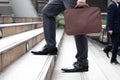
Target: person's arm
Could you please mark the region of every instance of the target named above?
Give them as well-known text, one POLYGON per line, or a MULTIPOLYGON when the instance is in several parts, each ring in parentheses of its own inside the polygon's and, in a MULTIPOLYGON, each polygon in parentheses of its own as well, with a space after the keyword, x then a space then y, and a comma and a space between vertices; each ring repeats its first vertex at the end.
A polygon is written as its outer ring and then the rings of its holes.
POLYGON ((114 15, 115 15, 114 11, 115 13, 114 9, 114 5, 111 4, 108 8, 107 15, 107 25, 109 34, 112 35, 113 31, 114 21, 114 15))

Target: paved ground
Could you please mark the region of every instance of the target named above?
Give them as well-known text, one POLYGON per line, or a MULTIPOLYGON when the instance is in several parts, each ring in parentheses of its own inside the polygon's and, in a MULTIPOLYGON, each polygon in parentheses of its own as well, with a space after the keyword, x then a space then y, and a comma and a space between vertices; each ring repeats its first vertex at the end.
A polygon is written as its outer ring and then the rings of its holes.
MULTIPOLYGON (((120 80, 120 65, 116 65, 110 64, 110 58, 107 58, 105 54, 103 53, 102 48, 103 46, 95 41, 90 39, 89 40, 89 58, 88 56, 89 62, 89 72, 85 72, 81 73, 80 72, 74 73, 63 73, 61 70, 61 68, 68 67, 70 67, 75 60, 76 60, 75 57, 76 51, 74 39, 72 36, 69 36, 65 35, 62 43, 59 55, 57 59, 55 68, 53 72, 53 75, 51 80, 120 80)), ((118 56, 118 61, 120 61, 120 56, 118 56)))

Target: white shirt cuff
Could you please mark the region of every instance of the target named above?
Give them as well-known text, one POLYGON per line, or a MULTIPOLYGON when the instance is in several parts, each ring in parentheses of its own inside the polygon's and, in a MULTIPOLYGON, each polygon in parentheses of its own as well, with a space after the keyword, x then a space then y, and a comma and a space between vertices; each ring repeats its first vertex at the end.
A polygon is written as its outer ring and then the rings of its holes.
POLYGON ((81 2, 86 2, 86 0, 77 0, 81 2))

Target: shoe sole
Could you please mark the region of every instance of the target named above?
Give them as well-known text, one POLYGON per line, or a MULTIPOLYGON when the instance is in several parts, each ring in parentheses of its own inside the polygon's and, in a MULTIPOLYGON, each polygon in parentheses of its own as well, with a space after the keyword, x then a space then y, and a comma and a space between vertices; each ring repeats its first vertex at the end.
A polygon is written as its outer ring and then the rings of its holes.
POLYGON ((75 72, 88 72, 88 69, 81 70, 75 71, 69 71, 62 69, 61 68, 62 71, 70 73, 75 72))
POLYGON ((49 53, 40 53, 32 52, 31 50, 31 54, 32 53, 35 55, 57 55, 57 52, 49 53))
POLYGON ((49 55, 57 55, 57 52, 52 52, 54 53, 49 53, 49 55))

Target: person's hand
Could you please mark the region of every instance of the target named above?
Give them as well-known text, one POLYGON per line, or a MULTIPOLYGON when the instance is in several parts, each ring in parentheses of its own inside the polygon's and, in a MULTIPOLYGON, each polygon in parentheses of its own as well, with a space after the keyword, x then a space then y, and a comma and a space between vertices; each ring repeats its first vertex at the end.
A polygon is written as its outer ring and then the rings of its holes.
POLYGON ((111 36, 113 32, 114 31, 110 30, 108 32, 111 36))
POLYGON ((75 5, 76 9, 78 7, 83 7, 89 5, 85 3, 87 2, 85 2, 77 1, 76 6, 75 5))

